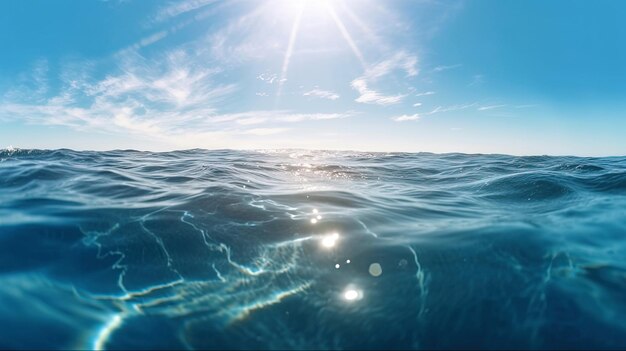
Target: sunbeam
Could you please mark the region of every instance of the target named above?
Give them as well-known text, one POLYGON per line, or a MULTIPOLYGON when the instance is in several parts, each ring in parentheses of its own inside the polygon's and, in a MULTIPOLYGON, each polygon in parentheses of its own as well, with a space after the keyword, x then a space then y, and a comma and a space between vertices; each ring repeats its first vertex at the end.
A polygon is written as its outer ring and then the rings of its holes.
POLYGON ((277 100, 281 97, 283 85, 286 79, 290 60, 293 52, 293 49, 296 39, 301 20, 304 7, 303 4, 301 4, 296 15, 292 28, 289 39, 289 41, 282 65, 280 79, 278 83, 277 100))
POLYGON ((326 7, 330 15, 340 31, 342 36, 346 41, 357 58, 362 66, 365 71, 367 67, 364 58, 361 52, 347 30, 341 20, 337 15, 334 9, 329 2, 326 7))
POLYGON ((354 12, 344 1, 337 1, 338 4, 342 12, 346 14, 349 20, 357 26, 366 37, 368 41, 373 42, 376 46, 381 47, 385 47, 387 46, 385 42, 381 40, 379 36, 360 18, 354 12))

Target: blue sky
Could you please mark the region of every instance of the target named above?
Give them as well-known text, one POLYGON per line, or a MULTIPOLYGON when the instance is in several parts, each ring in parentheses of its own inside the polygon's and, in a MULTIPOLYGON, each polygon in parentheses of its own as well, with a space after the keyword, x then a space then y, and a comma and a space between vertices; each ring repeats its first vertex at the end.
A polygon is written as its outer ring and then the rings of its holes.
POLYGON ((164 150, 195 148, 301 148, 379 151, 418 151, 484 153, 583 155, 626 155, 626 21, 626 1, 394 0, 183 0, 179 1, 9 0, 0 2, 0 145, 27 148, 119 149, 164 150))

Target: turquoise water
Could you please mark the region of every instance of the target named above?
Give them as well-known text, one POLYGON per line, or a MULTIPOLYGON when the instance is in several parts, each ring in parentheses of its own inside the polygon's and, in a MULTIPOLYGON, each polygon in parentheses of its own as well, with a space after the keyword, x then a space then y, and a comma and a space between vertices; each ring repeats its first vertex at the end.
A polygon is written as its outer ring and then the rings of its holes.
POLYGON ((128 151, 93 152, 24 150, 0 150, 0 326, 0 348, 116 349, 141 348, 261 349, 442 348, 626 348, 626 158, 518 157, 499 155, 368 153, 287 150, 269 152, 192 150, 164 153, 128 151))

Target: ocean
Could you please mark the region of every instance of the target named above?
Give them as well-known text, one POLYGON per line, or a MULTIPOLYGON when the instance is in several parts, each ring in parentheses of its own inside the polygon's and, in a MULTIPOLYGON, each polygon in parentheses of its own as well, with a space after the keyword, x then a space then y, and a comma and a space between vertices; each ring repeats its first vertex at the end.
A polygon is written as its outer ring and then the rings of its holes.
POLYGON ((626 157, 607 158, 411 153, 380 153, 284 150, 263 151, 191 150, 159 153, 122 150, 104 152, 4 149, 0 155, 0 348, 23 349, 458 349, 626 349, 626 157))

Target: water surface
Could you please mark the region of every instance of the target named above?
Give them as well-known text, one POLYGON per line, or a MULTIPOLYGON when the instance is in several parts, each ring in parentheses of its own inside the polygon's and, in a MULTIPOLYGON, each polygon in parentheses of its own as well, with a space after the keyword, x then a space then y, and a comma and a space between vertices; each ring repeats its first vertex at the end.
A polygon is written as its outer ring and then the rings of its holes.
POLYGON ((236 349, 579 348, 626 348, 626 157, 600 158, 447 154, 369 153, 312 151, 271 151, 194 150, 160 153, 131 151, 79 152, 68 150, 4 150, 0 152, 0 326, 0 348, 115 349, 142 348, 236 349))

